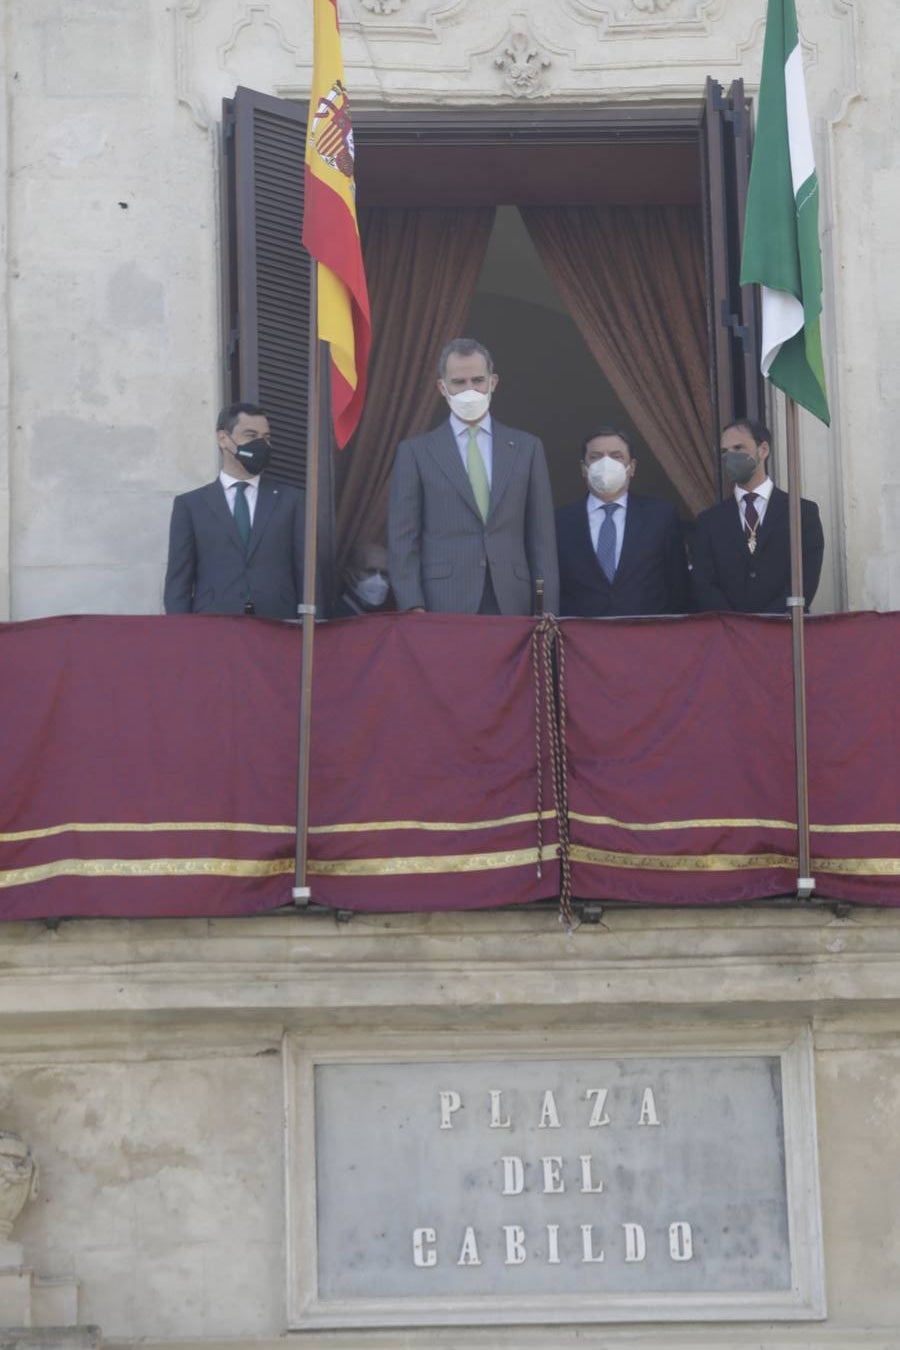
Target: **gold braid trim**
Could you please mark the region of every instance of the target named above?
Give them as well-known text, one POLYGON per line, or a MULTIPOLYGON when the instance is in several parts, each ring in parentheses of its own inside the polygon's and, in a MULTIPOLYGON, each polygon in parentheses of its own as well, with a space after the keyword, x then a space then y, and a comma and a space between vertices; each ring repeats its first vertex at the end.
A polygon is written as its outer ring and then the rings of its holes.
MULTIPOLYGON (((44 828, 0 834, 0 844, 24 842, 58 836, 67 833, 157 833, 220 832, 294 836, 296 825, 273 825, 239 822, 163 822, 70 822, 44 828)), ((311 826, 308 833, 315 835, 368 833, 395 831, 458 832, 492 829, 535 822, 538 817, 534 811, 489 820, 454 822, 407 820, 360 822, 311 826)), ((542 811, 542 820, 554 819, 556 814, 553 810, 542 811)))
POLYGON ((189 876, 263 877, 293 873, 294 859, 256 860, 214 858, 99 859, 64 859, 54 862, 0 872, 0 888, 33 884, 61 876, 97 878, 118 877, 131 879, 136 878, 189 876))
MULTIPOLYGON (((122 878, 196 876, 247 877, 259 878, 291 874, 294 869, 294 858, 265 860, 214 858, 183 858, 99 859, 64 859, 54 862, 0 872, 0 888, 33 884, 57 877, 122 878)), ((479 854, 309 861, 309 874, 324 876, 394 876, 493 871, 535 864, 535 850, 530 848, 504 852, 479 854)), ((556 857, 556 845, 546 845, 543 851, 543 861, 550 861, 556 857)))
MULTIPOLYGON (((162 821, 158 822, 69 822, 39 829, 0 833, 0 844, 9 844, 56 837, 68 833, 78 834, 169 833, 214 832, 294 836, 295 824, 279 825, 242 822, 181 822, 162 821)), ((335 835, 410 831, 448 833, 486 830, 555 819, 558 813, 550 808, 536 812, 527 812, 489 820, 455 821, 393 820, 318 825, 309 827, 310 835, 335 835)), ((568 819, 591 825, 618 827, 636 833, 715 828, 726 829, 766 828, 796 830, 796 822, 759 818, 700 818, 655 822, 629 822, 606 816, 591 816, 570 810, 568 819)), ((821 834, 900 833, 900 824, 880 823, 855 823, 857 824, 811 825, 811 832, 821 834)))
MULTIPOLYGON (((638 870, 684 872, 694 871, 713 872, 776 869, 797 869, 796 855, 771 854, 746 855, 734 854, 682 855, 636 855, 612 852, 573 845, 571 851, 573 861, 599 866, 638 870)), ((900 876, 900 858, 812 858, 812 872, 847 875, 900 876)))
MULTIPOLYGON (((570 811, 570 819, 591 825, 611 826, 635 832, 671 831, 685 829, 726 828, 763 828, 797 830, 797 821, 760 818, 691 818, 680 820, 653 822, 629 822, 606 816, 596 816, 570 811)), ((823 834, 858 833, 885 833, 900 832, 900 824, 880 823, 859 823, 834 825, 814 824, 810 826, 811 832, 823 834)))
MULTIPOLYGON (((0 888, 33 884, 57 877, 126 878, 206 876, 263 878, 293 873, 293 858, 266 860, 215 858, 99 859, 70 859, 0 872, 0 888)), ((535 865, 535 853, 533 848, 489 854, 447 855, 309 861, 308 868, 310 875, 344 877, 462 874, 535 865)), ((771 869, 796 869, 796 858, 789 855, 630 855, 572 846, 572 860, 590 865, 665 872, 716 872, 771 869)), ((862 858, 812 859, 814 873, 861 876, 900 876, 900 858, 862 858)), ((543 861, 552 861, 557 855, 556 844, 543 847, 543 861)))

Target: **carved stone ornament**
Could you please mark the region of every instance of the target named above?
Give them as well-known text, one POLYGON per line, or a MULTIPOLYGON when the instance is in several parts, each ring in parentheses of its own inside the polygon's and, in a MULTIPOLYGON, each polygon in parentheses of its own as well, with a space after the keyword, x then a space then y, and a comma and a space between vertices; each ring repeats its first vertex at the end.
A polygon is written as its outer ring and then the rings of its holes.
POLYGON ((371 12, 377 14, 386 14, 396 12, 400 10, 404 0, 360 0, 361 6, 371 12))
POLYGON ((641 12, 654 13, 661 12, 669 8, 673 0, 632 0, 633 7, 641 12))
POLYGON ((509 35, 501 52, 494 60, 494 66, 502 72, 505 85, 514 96, 521 98, 532 98, 545 95, 549 92, 544 86, 546 70, 551 66, 550 56, 531 38, 525 15, 513 15, 509 35))
POLYGON ((36 1197, 38 1186, 38 1167, 30 1149, 23 1140, 13 1133, 0 1131, 0 1241, 8 1240, 15 1222, 28 1200, 36 1197))

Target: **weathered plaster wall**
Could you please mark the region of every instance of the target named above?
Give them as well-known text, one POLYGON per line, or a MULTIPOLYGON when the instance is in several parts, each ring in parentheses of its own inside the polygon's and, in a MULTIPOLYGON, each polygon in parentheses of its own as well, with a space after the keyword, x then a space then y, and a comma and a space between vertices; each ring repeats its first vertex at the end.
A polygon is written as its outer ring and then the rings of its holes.
MULTIPOLYGON (((0 592, 6 600, 4 530, 10 529, 9 607, 14 618, 69 611, 154 612, 159 609, 170 496, 211 476, 216 460, 210 425, 219 396, 217 141, 221 99, 241 83, 287 97, 306 97, 312 41, 308 10, 290 0, 85 0, 16 0, 7 7, 6 101, 9 112, 6 263, 12 393, 7 472, 0 447, 0 592)), ((897 412, 890 374, 898 356, 898 247, 892 225, 900 198, 893 90, 899 57, 882 35, 891 28, 892 0, 801 0, 799 6, 823 187, 824 262, 834 287, 825 326, 835 423, 831 434, 803 417, 805 489, 821 501, 830 545, 818 607, 897 607, 900 582, 898 481, 887 438, 897 412)), ((708 72, 726 85, 741 75, 752 93, 758 81, 765 2, 756 0, 496 0, 489 8, 472 0, 341 0, 346 67, 356 104, 561 105, 596 101, 697 100, 708 72)))
POLYGON ((9 189, 8 152, 8 103, 9 99, 6 25, 0 25, 0 621, 9 617, 10 564, 9 549, 9 526, 11 506, 10 486, 9 435, 9 406, 8 243, 8 211, 9 189))
POLYGON ((156 612, 161 598, 160 570, 171 494, 208 476, 215 461, 209 428, 217 397, 216 231, 214 161, 208 136, 176 100, 174 27, 171 8, 152 0, 66 5, 53 0, 10 6, 8 68, 12 78, 9 225, 9 309, 12 389, 11 609, 14 617, 77 611, 156 612))
POLYGON ((834 178, 832 186, 835 229, 835 360, 841 387, 840 426, 850 597, 856 605, 886 610, 900 607, 900 464, 891 447, 900 412, 900 391, 896 376, 900 353, 900 237, 896 228, 900 197, 900 114, 894 94, 900 74, 900 55, 895 44, 884 41, 891 5, 857 5, 858 93, 834 132, 834 178))
POLYGON ((344 1350, 509 1346, 729 1350, 894 1350, 900 1319, 900 1237, 892 1220, 900 1200, 900 1143, 896 1128, 900 1074, 900 921, 895 912, 854 912, 849 918, 798 908, 778 911, 612 912, 566 936, 554 913, 356 918, 348 925, 314 914, 219 922, 65 923, 53 932, 38 924, 5 927, 0 975, 0 1129, 14 1130, 30 1144, 41 1168, 40 1193, 24 1210, 13 1235, 36 1273, 80 1282, 79 1322, 99 1326, 104 1343, 282 1345, 286 1322, 283 1031, 305 1040, 347 1036, 378 1053, 389 1037, 396 1052, 417 1032, 449 1034, 455 1053, 473 1044, 484 1054, 513 1032, 539 1055, 560 1038, 578 1036, 587 1045, 629 1045, 640 1029, 661 1049, 734 1035, 752 1046, 767 1026, 810 1027, 814 1047, 828 1320, 803 1324, 424 1330, 310 1334, 303 1345, 344 1350))

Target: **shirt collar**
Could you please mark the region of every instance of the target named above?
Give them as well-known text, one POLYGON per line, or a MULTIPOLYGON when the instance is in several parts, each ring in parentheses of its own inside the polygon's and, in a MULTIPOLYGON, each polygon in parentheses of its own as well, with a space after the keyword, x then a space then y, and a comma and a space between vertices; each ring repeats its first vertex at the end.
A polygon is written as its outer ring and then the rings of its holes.
POLYGON ((219 479, 223 486, 223 488, 227 490, 238 483, 244 483, 249 487, 258 488, 260 475, 253 476, 247 479, 243 479, 232 476, 222 469, 219 474, 219 479))
MULTIPOLYGON (((455 415, 452 411, 450 414, 450 421, 451 427, 457 439, 467 433, 471 424, 463 421, 455 415)), ((492 437, 492 425, 490 411, 476 425, 478 433, 483 432, 492 437)))
MULTIPOLYGON (((756 497, 768 502, 774 489, 774 484, 770 477, 766 477, 758 487, 750 490, 754 492, 756 497)), ((738 505, 748 493, 748 489, 739 485, 735 485, 734 492, 738 505)))
MULTIPOLYGON (((588 493, 588 510, 591 512, 597 512, 607 505, 615 505, 621 508, 623 511, 627 509, 628 494, 627 490, 622 496, 618 498, 612 503, 606 503, 592 493, 588 493)), ((615 517, 615 513, 613 513, 613 518, 615 517)))

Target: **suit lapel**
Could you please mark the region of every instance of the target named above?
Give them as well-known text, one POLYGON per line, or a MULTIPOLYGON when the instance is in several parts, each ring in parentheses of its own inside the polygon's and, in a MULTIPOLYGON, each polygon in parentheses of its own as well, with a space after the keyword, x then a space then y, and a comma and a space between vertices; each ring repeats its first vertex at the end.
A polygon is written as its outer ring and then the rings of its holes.
POLYGON ((634 566, 639 555, 642 536, 641 525, 641 517, 644 504, 638 496, 629 495, 625 517, 623 544, 614 580, 618 580, 634 566))
POLYGON ((582 504, 578 517, 574 541, 579 557, 579 561, 594 571, 606 582, 606 577, 601 568, 591 538, 589 507, 590 497, 588 496, 582 504))
POLYGON ((502 498, 511 477, 517 453, 515 441, 510 429, 494 421, 492 425, 492 467, 489 515, 493 513, 502 498))
POLYGON ((481 521, 481 517, 453 430, 449 421, 432 431, 427 444, 427 449, 433 460, 450 481, 466 503, 481 521))
POLYGON ((723 502, 723 533, 728 546, 735 555, 743 560, 750 556, 748 550, 739 508, 736 497, 732 495, 731 499, 723 502))
POLYGON ((279 490, 272 483, 261 478, 259 483, 253 523, 247 551, 248 558, 253 554, 259 543, 278 502, 279 490))
POLYGON ((775 488, 770 497, 762 523, 758 528, 756 556, 764 551, 770 540, 780 532, 780 527, 786 518, 788 509, 788 499, 786 494, 775 488))
POLYGON ((216 479, 204 489, 204 499, 206 504, 216 518, 229 539, 243 552, 244 546, 240 534, 228 504, 225 492, 220 480, 216 479))

